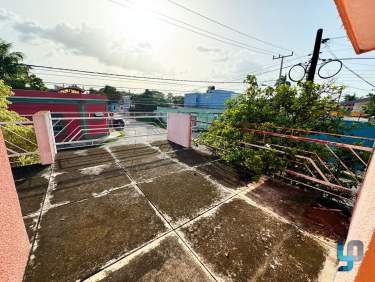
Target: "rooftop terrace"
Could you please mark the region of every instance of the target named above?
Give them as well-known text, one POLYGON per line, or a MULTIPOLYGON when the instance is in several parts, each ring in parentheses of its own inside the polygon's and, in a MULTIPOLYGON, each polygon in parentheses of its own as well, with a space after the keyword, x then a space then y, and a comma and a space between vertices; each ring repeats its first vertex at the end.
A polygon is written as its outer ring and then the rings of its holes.
POLYGON ((24 281, 211 281, 313 281, 317 280, 332 281, 336 270, 336 240, 345 238, 349 222, 347 216, 333 208, 324 205, 319 192, 301 189, 267 178, 252 183, 250 175, 226 164, 206 152, 183 148, 167 141, 159 141, 149 144, 115 145, 59 152, 54 165, 25 170, 15 170, 14 174, 25 223, 32 246, 24 281))

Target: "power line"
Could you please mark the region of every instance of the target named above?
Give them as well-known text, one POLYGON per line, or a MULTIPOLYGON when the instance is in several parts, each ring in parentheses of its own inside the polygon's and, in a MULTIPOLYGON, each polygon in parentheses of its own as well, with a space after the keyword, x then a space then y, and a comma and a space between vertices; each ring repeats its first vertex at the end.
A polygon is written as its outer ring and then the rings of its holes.
POLYGON ((134 78, 150 80, 170 81, 185 82, 197 83, 220 84, 243 84, 243 82, 241 81, 224 81, 202 80, 181 79, 167 78, 156 77, 144 76, 140 76, 124 74, 119 74, 100 72, 83 70, 67 68, 63 68, 46 66, 29 64, 19 64, 22 65, 27 66, 33 68, 46 69, 72 72, 84 74, 89 74, 106 76, 115 77, 134 78))
MULTIPOLYGON (((154 14, 159 16, 157 19, 172 25, 199 35, 213 39, 222 43, 228 44, 236 47, 246 49, 250 51, 266 55, 272 55, 273 53, 272 51, 257 47, 249 45, 245 43, 225 37, 219 34, 215 33, 209 31, 188 23, 180 20, 159 12, 150 9, 146 9, 154 14), (180 25, 175 22, 185 25, 185 26, 180 25), (160 16, 163 17, 164 18, 160 18, 160 16)), ((109 1, 123 7, 127 8, 131 8, 131 7, 118 2, 113 0, 107 0, 109 1)), ((128 0, 123 0, 132 3, 134 3, 128 0)))
POLYGON ((375 57, 366 57, 368 58, 364 57, 357 57, 352 58, 336 58, 341 61, 346 60, 375 60, 375 57))
MULTIPOLYGON (((104 74, 86 73, 77 72, 74 70, 71 71, 69 70, 59 68, 49 69, 44 69, 44 66, 27 65, 37 69, 39 68, 48 73, 37 71, 31 69, 32 73, 39 75, 43 75, 60 77, 71 78, 90 79, 101 80, 115 82, 121 82, 124 80, 134 82, 146 82, 154 84, 166 84, 171 85, 186 86, 195 87, 198 85, 194 84, 178 83, 166 81, 151 81, 147 79, 139 79, 124 77, 108 78, 109 76, 104 74)), ((260 75, 272 72, 279 69, 275 69, 273 70, 255 73, 260 75)), ((243 91, 243 89, 239 89, 229 88, 225 87, 225 90, 238 91, 243 91)), ((268 66, 263 69, 267 69, 271 67, 275 67, 277 65, 273 64, 268 66)), ((242 81, 240 82, 233 81, 229 81, 238 84, 246 84, 242 81)), ((210 81, 210 83, 221 84, 220 82, 214 81, 210 81)), ((62 84, 71 84, 73 83, 59 82, 55 82, 62 84)), ((80 85, 93 86, 88 84, 82 83, 79 83, 80 85)), ((155 89, 152 86, 143 88, 155 89)), ((197 87, 196 89, 190 90, 185 91, 198 91, 197 87)), ((205 85, 198 88, 200 88, 206 87, 205 85)), ((294 59, 289 62, 295 61, 294 59)), ((289 65, 284 68, 290 67, 289 65)), ((132 87, 125 87, 131 89, 131 88, 132 87)))
POLYGON ((183 5, 171 0, 166 0, 169 2, 189 12, 199 16, 211 22, 219 25, 230 30, 239 34, 257 41, 267 45, 271 46, 288 51, 293 51, 290 49, 288 49, 270 42, 264 40, 256 37, 232 27, 217 20, 211 18, 183 5))
MULTIPOLYGON (((359 74, 357 73, 346 65, 347 64, 342 63, 344 68, 351 72, 352 73, 360 79, 369 85, 375 88, 375 85, 370 82, 364 78, 359 74)), ((329 52, 334 58, 338 60, 342 60, 343 59, 338 59, 337 57, 332 51, 328 45, 327 44, 329 52)))
MULTIPOLYGON (((278 68, 274 69, 262 72, 254 73, 254 75, 259 75, 257 76, 261 75, 277 71, 281 70, 279 69, 281 68, 278 68)), ((282 69, 288 68, 293 66, 294 65, 290 65, 286 66, 283 66, 282 69)))
MULTIPOLYGON (((142 90, 146 90, 146 89, 158 91, 171 92, 179 92, 184 93, 195 92, 199 92, 199 88, 191 89, 163 89, 152 87, 136 87, 132 86, 116 85, 110 85, 112 86, 119 89, 123 89, 142 90)), ((86 87, 90 87, 103 88, 109 84, 104 84, 106 83, 100 85, 96 84, 77 83, 65 82, 60 82, 48 81, 43 83, 46 83, 44 84, 64 85, 72 85, 74 84, 86 87)), ((230 91, 243 91, 244 89, 225 88, 225 90, 230 91)), ((202 88, 204 87, 199 87, 202 88)))
POLYGON ((375 64, 364 64, 360 63, 348 62, 347 64, 355 65, 368 66, 375 67, 375 64))
POLYGON ((356 87, 348 86, 346 87, 349 88, 362 91, 371 92, 371 89, 365 89, 356 87))
POLYGON ((346 38, 348 37, 346 36, 338 36, 336 37, 330 37, 329 40, 341 39, 346 38))
MULTIPOLYGON (((124 80, 130 82, 147 82, 153 84, 159 84, 163 85, 165 84, 169 85, 188 86, 197 86, 196 84, 174 83, 175 82, 161 81, 151 81, 144 79, 139 79, 125 78, 127 77, 121 78, 109 78, 106 76, 99 75, 83 74, 81 74, 85 76, 80 76, 79 73, 61 71, 61 72, 54 70, 49 70, 48 69, 44 70, 48 73, 37 71, 33 71, 32 69, 32 73, 39 75, 43 75, 60 77, 71 78, 89 79, 102 80, 116 82, 123 82, 124 80)), ((206 86, 201 86, 204 87, 206 86)))
MULTIPOLYGON (((155 91, 174 92, 186 93, 190 91, 195 91, 193 90, 186 90, 168 89, 149 88, 148 87, 144 88, 138 87, 120 86, 114 86, 115 88, 120 89, 142 90, 146 90, 147 89, 155 91)), ((87 84, 77 83, 76 85, 91 87, 103 88, 107 85, 103 85, 87 84)), ((45 84, 64 85, 71 85, 75 83, 59 82, 44 82, 45 84)))
MULTIPOLYGON (((261 67, 261 69, 254 73, 253 72, 257 70, 255 69, 253 69, 246 72, 241 75, 242 76, 238 78, 235 80, 239 80, 245 75, 253 73, 254 75, 258 75, 260 72, 260 75, 268 73, 273 72, 280 69, 275 69, 271 70, 268 72, 266 70, 270 69, 270 68, 278 66, 280 64, 272 64, 268 65, 261 67)), ((294 61, 298 60, 302 58, 310 56, 308 53, 307 55, 299 56, 295 58, 291 59, 286 59, 287 62, 290 63, 294 61)), ((286 66, 288 67, 282 68, 284 69, 289 67, 291 66, 286 66)))

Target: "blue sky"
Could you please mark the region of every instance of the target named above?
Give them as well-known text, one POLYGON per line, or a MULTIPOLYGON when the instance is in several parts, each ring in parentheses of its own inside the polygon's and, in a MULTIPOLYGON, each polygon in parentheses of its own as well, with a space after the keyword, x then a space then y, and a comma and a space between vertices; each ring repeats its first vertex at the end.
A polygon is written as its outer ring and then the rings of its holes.
MULTIPOLYGON (((264 74, 260 72, 276 69, 279 61, 273 61, 271 56, 230 45, 184 30, 160 20, 155 12, 164 14, 217 34, 258 48, 265 49, 277 55, 288 51, 264 44, 207 21, 180 8, 165 0, 114 0, 125 6, 106 0, 69 0, 59 1, 55 0, 9 1, 0 0, 0 22, 2 38, 13 43, 15 48, 26 54, 26 62, 32 64, 82 69, 95 71, 194 79, 199 80, 241 80, 246 73, 258 73, 258 79, 266 84, 277 78, 278 74, 277 70, 264 74)), ((285 48, 294 50, 296 55, 287 60, 286 65, 305 61, 307 57, 297 58, 311 53, 316 31, 319 27, 324 29, 324 37, 338 37, 346 34, 333 1, 321 0, 310 1, 292 0, 285 1, 275 0, 237 0, 233 1, 217 0, 174 0, 179 3, 248 34, 285 48)), ((79 83, 86 85, 98 85, 111 84, 125 89, 144 88, 171 90, 176 94, 195 89, 202 90, 208 86, 203 84, 175 85, 141 81, 111 81, 104 79, 89 79, 39 71, 39 75, 49 82, 79 83)), ((337 82, 365 90, 348 88, 347 92, 355 92, 359 95, 365 95, 371 87, 362 82, 348 71, 344 70, 336 77, 337 82)), ((374 73, 375 60, 348 61, 349 67, 359 72, 370 81, 375 79, 374 73)), ((330 47, 338 57, 356 57, 347 38, 332 40, 330 47)), ((220 84, 216 87, 242 90, 242 85, 225 86, 220 84)), ((332 58, 327 49, 323 49, 322 58, 332 58)), ((375 57, 373 51, 361 57, 375 57)))

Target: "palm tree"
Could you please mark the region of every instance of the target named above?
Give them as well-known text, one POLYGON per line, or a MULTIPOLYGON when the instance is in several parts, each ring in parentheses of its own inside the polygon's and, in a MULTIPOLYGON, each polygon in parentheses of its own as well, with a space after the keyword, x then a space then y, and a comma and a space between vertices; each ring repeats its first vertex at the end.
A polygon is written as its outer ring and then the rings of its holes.
POLYGON ((23 78, 28 75, 28 66, 21 65, 24 55, 20 52, 10 52, 12 45, 11 43, 8 43, 0 39, 0 79, 4 80, 4 81, 9 83, 18 79, 23 78))

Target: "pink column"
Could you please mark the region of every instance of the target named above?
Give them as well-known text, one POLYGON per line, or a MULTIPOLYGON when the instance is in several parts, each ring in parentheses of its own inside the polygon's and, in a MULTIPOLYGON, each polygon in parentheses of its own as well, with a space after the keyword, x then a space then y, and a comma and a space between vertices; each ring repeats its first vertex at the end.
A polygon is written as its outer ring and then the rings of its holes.
POLYGON ((30 246, 23 220, 19 200, 17 194, 11 169, 8 158, 3 136, 1 129, 0 132, 0 281, 4 281, 11 282, 22 281, 24 270, 27 262, 30 246))
POLYGON ((185 147, 191 147, 192 128, 191 123, 192 123, 190 115, 186 114, 172 113, 168 113, 167 131, 168 131, 167 135, 168 140, 185 147))
POLYGON ((357 199, 353 213, 347 238, 347 242, 351 240, 362 240, 364 247, 364 259, 360 262, 355 262, 353 270, 346 272, 337 272, 335 279, 336 282, 351 281, 373 281, 375 273, 374 269, 375 263, 375 244, 374 240, 375 222, 375 153, 374 153, 369 165, 357 199))
POLYGON ((52 123, 51 116, 49 111, 40 111, 33 115, 33 119, 34 127, 35 132, 37 141, 39 154, 41 161, 42 165, 48 165, 54 163, 56 152, 56 148, 55 143, 52 123))

